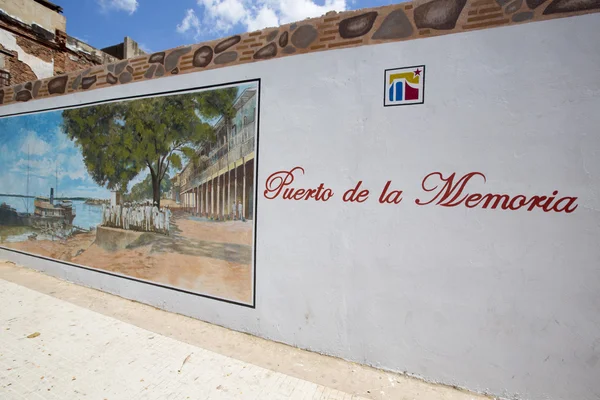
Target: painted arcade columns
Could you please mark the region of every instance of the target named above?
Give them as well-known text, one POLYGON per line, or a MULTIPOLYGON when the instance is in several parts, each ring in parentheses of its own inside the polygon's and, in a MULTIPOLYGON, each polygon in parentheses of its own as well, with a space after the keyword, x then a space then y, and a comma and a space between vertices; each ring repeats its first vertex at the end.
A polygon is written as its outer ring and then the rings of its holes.
POLYGON ((202 184, 183 195, 184 207, 189 211, 195 214, 218 220, 222 220, 239 219, 239 205, 241 202, 243 215, 245 219, 252 219, 252 192, 254 184, 253 179, 254 174, 253 167, 253 163, 249 160, 242 159, 240 162, 233 163, 233 167, 221 175, 214 176, 202 184))

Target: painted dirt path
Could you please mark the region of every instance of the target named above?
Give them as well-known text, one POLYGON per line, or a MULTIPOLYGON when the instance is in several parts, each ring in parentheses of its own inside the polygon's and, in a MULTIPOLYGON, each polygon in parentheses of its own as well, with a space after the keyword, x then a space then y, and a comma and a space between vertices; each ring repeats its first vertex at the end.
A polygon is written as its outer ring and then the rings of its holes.
POLYGON ((118 273, 216 297, 247 303, 251 303, 252 293, 252 223, 239 221, 217 222, 192 217, 187 214, 176 212, 173 217, 170 236, 155 234, 143 234, 124 250, 110 251, 95 243, 95 234, 82 234, 66 241, 33 241, 5 244, 5 246, 35 254, 118 273))

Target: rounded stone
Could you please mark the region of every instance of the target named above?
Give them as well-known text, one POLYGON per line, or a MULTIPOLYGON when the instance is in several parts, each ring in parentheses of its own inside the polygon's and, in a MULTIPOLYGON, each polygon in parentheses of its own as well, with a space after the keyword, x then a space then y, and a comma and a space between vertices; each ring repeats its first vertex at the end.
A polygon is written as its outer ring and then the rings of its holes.
POLYGON ((273 57, 277 55, 277 46, 275 43, 271 43, 263 47, 256 52, 253 57, 255 59, 268 59, 273 57))
POLYGON ((512 20, 514 22, 522 22, 533 18, 534 14, 532 11, 525 11, 527 12, 523 12, 513 15, 512 20))
POLYGON ((219 54, 223 52, 241 41, 241 37, 238 35, 231 37, 224 40, 215 46, 214 51, 215 54, 219 54))
POLYGON ((287 54, 292 54, 296 52, 296 49, 292 46, 286 46, 282 51, 282 53, 287 54))
POLYGON ((32 98, 31 92, 28 90, 20 90, 16 95, 15 100, 23 102, 31 100, 32 98))
POLYGON ((48 83, 48 90, 49 94, 61 94, 65 93, 66 89, 66 85, 68 80, 68 76, 60 76, 50 80, 48 83))
POLYGON ((128 83, 132 81, 133 79, 133 78, 132 74, 127 71, 125 72, 123 72, 119 77, 119 82, 122 84, 128 83))
POLYGON ((455 28, 458 19, 465 5, 467 0, 434 0, 416 7, 414 11, 414 20, 417 28, 422 29, 429 28, 441 30, 450 30, 455 28))
POLYGON ((291 40, 293 45, 299 48, 306 48, 310 46, 314 42, 318 36, 318 32, 314 26, 310 25, 304 25, 297 28, 292 35, 291 40))
POLYGON ((378 13, 373 11, 357 16, 345 19, 340 22, 339 29, 340 36, 345 39, 356 38, 364 35, 369 32, 372 28, 378 13))
POLYGON ((32 90, 33 97, 37 97, 39 90, 40 89, 42 85, 42 81, 39 80, 35 82, 33 86, 33 92, 32 90))
POLYGON ((27 82, 24 86, 25 89, 30 90, 32 89, 32 82, 27 82))
POLYGON ((403 9, 400 8, 391 12, 384 20, 379 28, 372 37, 372 39, 379 40, 388 40, 406 38, 411 36, 414 30, 410 20, 406 15, 403 9))
POLYGON ((555 0, 547 6, 543 13, 545 15, 560 13, 574 12, 579 11, 586 11, 600 9, 600 0, 555 0))
POLYGON ((236 51, 231 51, 230 52, 226 52, 216 57, 214 61, 215 64, 225 64, 230 63, 236 61, 238 56, 236 51))
POLYGON ((533 10, 548 0, 526 0, 526 3, 529 8, 533 10))
POLYGON ((519 10, 521 8, 523 1, 524 0, 515 0, 509 4, 505 9, 505 13, 508 14, 512 14, 519 10))
POLYGON ((156 69, 156 65, 151 65, 145 73, 144 76, 144 78, 148 79, 152 78, 156 69))
POLYGON ((269 42, 273 41, 277 36, 277 34, 280 32, 277 30, 271 32, 267 35, 266 40, 269 42))
POLYGON ((71 87, 73 90, 77 90, 78 89, 82 79, 82 74, 79 74, 73 81, 71 87))
POLYGON ((155 76, 158 77, 162 77, 165 73, 165 69, 163 65, 159 65, 156 70, 155 76))
POLYGON ((173 75, 175 75, 179 73, 179 69, 177 67, 175 68, 171 71, 172 76, 173 75))
POLYGON ((106 81, 110 84, 116 84, 118 81, 117 77, 112 74, 113 73, 108 73, 106 79, 106 81))
POLYGON ((186 46, 188 47, 179 48, 172 51, 167 56, 164 63, 164 66, 167 71, 173 70, 177 65, 181 56, 185 55, 191 51, 191 46, 186 46))
POLYGON ((164 61, 165 56, 165 52, 159 52, 151 55, 148 60, 148 63, 161 63, 161 65, 164 61))
POLYGON ((94 74, 94 76, 88 77, 84 77, 82 80, 81 84, 83 89, 87 89, 91 87, 97 80, 97 78, 94 74))
POLYGON ((4 90, 0 89, 0 104, 3 104, 4 96, 5 92, 4 94, 4 90))
POLYGON ((126 66, 127 66, 129 61, 127 60, 123 60, 125 61, 122 61, 117 64, 116 64, 114 72, 116 76, 120 74, 124 71, 126 66))
POLYGON ((286 31, 280 36, 279 41, 279 46, 283 48, 287 46, 289 39, 289 33, 286 31))
POLYGON ((196 67, 203 68, 209 65, 212 60, 213 56, 213 49, 209 46, 203 46, 195 51, 193 58, 193 66, 196 67))
POLYGON ((184 55, 192 51, 192 47, 190 46, 186 46, 188 47, 183 47, 179 49, 176 49, 169 53, 169 54, 165 60, 165 68, 168 72, 169 71, 176 67, 179 62, 179 59, 184 55))

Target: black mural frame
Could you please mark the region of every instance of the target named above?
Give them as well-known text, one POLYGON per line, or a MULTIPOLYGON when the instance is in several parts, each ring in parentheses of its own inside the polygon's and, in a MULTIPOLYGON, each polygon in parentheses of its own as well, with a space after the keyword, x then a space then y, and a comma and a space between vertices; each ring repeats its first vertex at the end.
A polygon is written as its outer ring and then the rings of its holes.
POLYGON ((257 83, 257 118, 255 152, 254 190, 253 231, 253 271, 253 286, 252 304, 245 303, 191 291, 126 275, 51 258, 5 247, 0 245, 0 249, 34 258, 46 260, 51 262, 128 280, 187 294, 253 309, 256 309, 256 269, 258 213, 257 214, 259 200, 257 179, 259 170, 259 148, 261 104, 261 78, 228 82, 217 84, 167 91, 114 98, 77 104, 69 106, 52 107, 3 115, 0 115, 0 119, 5 118, 30 114, 34 114, 52 111, 80 108, 99 104, 153 97, 188 93, 244 84, 257 83))

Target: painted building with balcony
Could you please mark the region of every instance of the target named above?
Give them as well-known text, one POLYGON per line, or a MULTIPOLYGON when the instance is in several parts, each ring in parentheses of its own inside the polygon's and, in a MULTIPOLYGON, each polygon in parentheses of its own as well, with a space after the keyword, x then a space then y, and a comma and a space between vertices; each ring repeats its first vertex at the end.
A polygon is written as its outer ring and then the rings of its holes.
POLYGON ((180 192, 181 180, 180 173, 177 173, 174 177, 170 178, 171 182, 171 187, 168 194, 168 198, 172 200, 177 203, 180 203, 180 192))
POLYGON ((222 119, 217 122, 214 127, 216 135, 214 142, 205 146, 199 150, 201 161, 194 165, 188 163, 181 172, 180 196, 183 207, 194 214, 218 220, 240 219, 239 210, 239 205, 242 204, 242 214, 245 219, 253 219, 253 201, 255 165, 254 166, 255 152, 257 92, 255 87, 242 90, 234 105, 236 112, 228 135, 226 121, 222 119))

